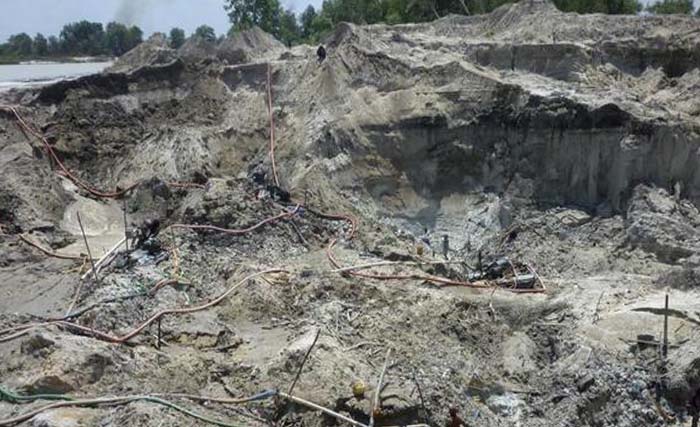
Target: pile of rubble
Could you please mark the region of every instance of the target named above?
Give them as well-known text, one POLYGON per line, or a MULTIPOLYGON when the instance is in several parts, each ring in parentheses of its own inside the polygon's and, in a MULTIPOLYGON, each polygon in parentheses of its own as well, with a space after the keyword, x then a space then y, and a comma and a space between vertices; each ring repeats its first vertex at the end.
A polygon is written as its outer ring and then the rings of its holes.
POLYGON ((286 47, 256 28, 215 44, 194 38, 175 51, 158 35, 124 56, 109 71, 36 89, 3 93, 0 121, 0 327, 0 425, 180 425, 377 426, 466 424, 470 425, 593 426, 659 425, 689 421, 700 407, 700 375, 697 350, 698 213, 698 56, 697 18, 564 15, 544 0, 508 4, 486 16, 444 18, 430 23, 397 26, 341 24, 324 43, 329 55, 319 64, 313 46, 286 47))

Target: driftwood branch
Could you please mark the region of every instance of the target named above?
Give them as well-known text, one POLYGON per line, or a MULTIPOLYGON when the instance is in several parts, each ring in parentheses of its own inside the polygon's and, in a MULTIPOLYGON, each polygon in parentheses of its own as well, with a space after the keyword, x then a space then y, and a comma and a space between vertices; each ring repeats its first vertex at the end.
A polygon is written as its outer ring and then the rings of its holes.
POLYGON ((300 365, 296 375, 290 387, 288 394, 290 395, 292 394, 297 383, 300 377, 306 362, 310 354, 317 342, 320 335, 321 330, 319 328, 311 345, 305 354, 303 359, 300 365))

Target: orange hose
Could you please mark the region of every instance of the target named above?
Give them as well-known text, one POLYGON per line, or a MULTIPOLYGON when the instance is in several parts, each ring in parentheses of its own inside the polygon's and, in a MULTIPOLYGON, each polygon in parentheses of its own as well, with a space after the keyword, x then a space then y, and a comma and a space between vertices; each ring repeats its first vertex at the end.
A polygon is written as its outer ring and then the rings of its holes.
POLYGON ((88 257, 84 256, 63 255, 47 249, 34 242, 23 234, 19 234, 18 236, 22 241, 31 246, 37 249, 46 255, 52 257, 68 260, 79 260, 83 261, 88 257))
MULTIPOLYGON (((460 286, 483 289, 493 287, 487 284, 474 283, 469 281, 460 281, 431 275, 411 274, 392 274, 365 273, 354 271, 346 271, 346 273, 353 276, 379 280, 422 280, 447 286, 460 286)), ((353 239, 357 226, 357 222, 354 218, 347 215, 332 215, 317 213, 318 215, 329 219, 344 220, 350 222, 351 226, 351 232, 348 239, 353 239)), ((337 239, 332 239, 326 249, 327 256, 332 265, 337 269, 344 268, 333 255, 333 249, 337 242, 337 239)), ((545 291, 544 284, 542 289, 507 289, 515 293, 540 293, 545 291)))
MULTIPOLYGON (((48 142, 43 135, 29 125, 13 106, 0 106, 0 110, 8 111, 14 115, 19 124, 21 130, 27 137, 31 134, 41 141, 50 156, 60 168, 60 173, 70 179, 73 183, 82 188, 86 191, 98 197, 109 198, 116 198, 120 197, 138 185, 138 182, 124 189, 114 192, 106 192, 95 189, 71 173, 59 159, 53 148, 48 142)), ((204 189, 205 185, 188 182, 168 181, 167 185, 177 188, 197 188, 204 189)))
MULTIPOLYGON (((217 304, 222 301, 242 284, 258 276, 269 273, 286 272, 286 270, 275 268, 254 273, 247 276, 232 286, 225 292, 218 297, 204 304, 192 307, 160 310, 126 334, 121 336, 116 336, 91 328, 65 321, 54 321, 25 325, 19 327, 7 329, 1 332, 13 330, 24 330, 37 327, 56 325, 79 331, 93 336, 102 340, 114 343, 123 343, 128 341, 139 334, 148 326, 165 315, 170 314, 186 314, 204 310, 217 304)), ((9 337, 0 337, 0 342, 8 341, 20 335, 16 334, 9 337)))
POLYGON ((292 212, 284 212, 275 216, 266 219, 252 226, 242 229, 229 229, 211 225, 201 224, 173 224, 169 227, 176 228, 216 231, 236 235, 248 233, 268 223, 283 219, 284 218, 290 217, 296 214, 300 207, 298 204, 292 212))
MULTIPOLYGON (((475 288, 487 288, 490 286, 486 285, 478 284, 467 281, 459 281, 431 275, 413 274, 393 274, 363 273, 349 270, 344 273, 346 273, 358 277, 380 280, 422 280, 449 286, 463 286, 475 288)), ((333 248, 337 242, 337 239, 333 239, 328 246, 326 250, 327 256, 334 267, 339 269, 343 268, 334 255, 332 251, 333 248)))
POLYGON ((107 192, 95 189, 71 173, 60 160, 51 146, 43 135, 31 127, 27 123, 17 111, 14 107, 0 106, 0 109, 11 112, 14 115, 18 122, 22 131, 26 134, 28 133, 34 136, 42 142, 47 151, 50 156, 56 163, 59 167, 64 175, 69 178, 72 182, 86 191, 98 197, 107 198, 116 198, 120 197, 135 187, 138 184, 133 184, 124 189, 113 192, 107 192))

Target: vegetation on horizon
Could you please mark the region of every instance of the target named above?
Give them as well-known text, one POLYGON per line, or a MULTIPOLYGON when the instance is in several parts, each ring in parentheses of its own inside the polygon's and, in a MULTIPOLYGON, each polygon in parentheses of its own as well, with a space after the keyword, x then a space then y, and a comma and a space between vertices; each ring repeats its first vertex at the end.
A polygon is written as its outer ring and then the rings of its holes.
MULTIPOLYGON (((647 7, 646 10, 655 14, 693 14, 693 0, 661 0, 647 7)), ((700 7, 697 11, 696 16, 700 16, 700 7)))
MULTIPOLYGON (((314 44, 341 22, 364 24, 386 23, 391 24, 426 22, 451 14, 471 15, 487 13, 513 0, 324 0, 319 11, 310 5, 299 15, 288 9, 284 9, 279 0, 223 0, 224 8, 232 25, 228 35, 257 26, 276 37, 288 46, 304 42, 314 44)), ((32 38, 27 32, 11 35, 6 43, 0 44, 0 63, 10 63, 32 59, 63 59, 78 56, 120 56, 142 42, 144 34, 138 26, 128 26, 115 22, 110 22, 105 26, 101 23, 84 20, 64 25, 59 35, 47 37, 39 33, 32 38)), ((693 0, 658 0, 644 9, 640 0, 552 0, 561 11, 582 13, 635 14, 644 10, 653 14, 693 14, 693 0)), ((182 28, 172 28, 167 39, 172 48, 178 48, 185 43, 186 35, 182 28)), ((196 29, 194 36, 213 42, 218 39, 215 31, 211 26, 203 25, 196 29)), ((694 13, 700 17, 700 8, 694 13)))
MULTIPOLYGON (((224 6, 232 25, 229 34, 256 26, 273 35, 287 45, 303 42, 315 43, 339 23, 346 22, 361 24, 387 23, 392 24, 424 22, 433 20, 449 14, 473 15, 487 13, 513 0, 324 0, 320 12, 310 5, 298 17, 290 10, 284 9, 278 0, 224 0, 224 6)), ((636 14, 645 9, 639 0, 553 0, 558 9, 567 12, 617 14, 636 14)), ((659 0, 646 8, 647 12, 657 14, 693 14, 693 0, 659 0)), ((697 13, 700 17, 700 8, 697 13)))
MULTIPOLYGON (((119 57, 142 42, 144 35, 142 30, 137 26, 128 26, 115 22, 110 22, 104 28, 102 23, 83 20, 65 25, 58 36, 51 36, 47 37, 40 33, 36 34, 33 39, 28 33, 21 33, 10 36, 6 43, 0 45, 0 63, 14 63, 24 60, 40 59, 45 60, 53 60, 84 56, 99 57, 119 57)), ((169 33, 169 42, 172 47, 177 48, 183 44, 186 36, 184 30, 174 27, 169 33)), ((214 30, 208 27, 212 35, 214 30)))

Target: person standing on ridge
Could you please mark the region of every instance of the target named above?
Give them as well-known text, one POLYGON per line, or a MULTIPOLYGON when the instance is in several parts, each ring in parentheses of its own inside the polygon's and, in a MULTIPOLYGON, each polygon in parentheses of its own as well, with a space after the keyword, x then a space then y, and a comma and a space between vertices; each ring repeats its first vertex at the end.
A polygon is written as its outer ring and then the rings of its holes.
POLYGON ((445 260, 448 260, 449 250, 449 237, 446 233, 443 237, 442 247, 443 255, 445 260))
POLYGON ((326 56, 326 50, 323 45, 320 45, 317 50, 318 63, 320 64, 325 60, 326 56))

